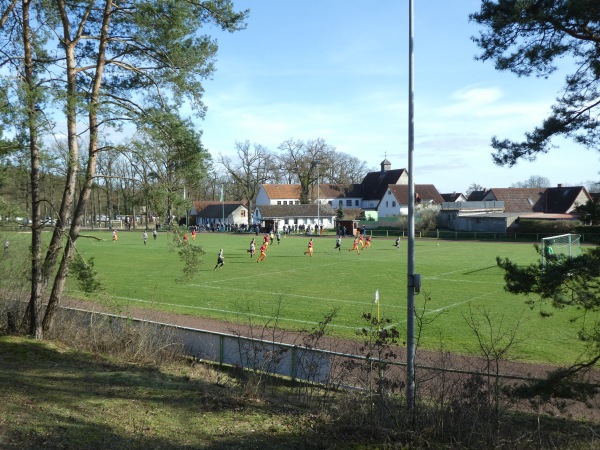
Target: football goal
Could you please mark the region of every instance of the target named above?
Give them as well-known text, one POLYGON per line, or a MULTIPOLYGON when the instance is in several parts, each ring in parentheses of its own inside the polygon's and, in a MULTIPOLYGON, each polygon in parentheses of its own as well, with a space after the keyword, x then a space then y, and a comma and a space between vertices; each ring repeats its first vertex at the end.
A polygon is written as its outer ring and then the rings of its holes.
POLYGON ((542 238, 541 245, 541 253, 542 265, 546 264, 547 259, 555 257, 559 255, 563 255, 567 257, 575 257, 581 255, 580 242, 580 234, 564 234, 560 235, 542 238))

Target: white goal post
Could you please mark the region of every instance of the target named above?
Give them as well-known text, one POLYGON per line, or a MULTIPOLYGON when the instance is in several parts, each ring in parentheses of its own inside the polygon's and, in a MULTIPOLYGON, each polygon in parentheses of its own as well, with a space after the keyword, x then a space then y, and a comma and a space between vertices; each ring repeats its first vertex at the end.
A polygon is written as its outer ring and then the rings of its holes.
POLYGON ((542 265, 545 265, 548 258, 559 255, 563 255, 567 257, 576 257, 581 254, 580 241, 580 234, 565 234, 543 238, 541 239, 541 253, 542 265))
POLYGON ((111 220, 111 223, 112 229, 123 229, 123 221, 121 220, 111 220))

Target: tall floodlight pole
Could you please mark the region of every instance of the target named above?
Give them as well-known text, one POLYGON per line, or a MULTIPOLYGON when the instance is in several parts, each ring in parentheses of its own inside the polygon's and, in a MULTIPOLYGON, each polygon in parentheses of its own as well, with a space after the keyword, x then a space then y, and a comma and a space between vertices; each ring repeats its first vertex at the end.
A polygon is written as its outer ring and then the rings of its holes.
POLYGON ((319 175, 319 168, 320 160, 317 159, 315 162, 316 162, 317 170, 317 204, 318 210, 317 208, 318 213, 317 222, 317 235, 319 235, 320 215, 320 196, 319 175))
POLYGON ((414 25, 413 21, 414 9, 413 0, 409 0, 409 103, 408 126, 408 173, 409 177, 408 202, 408 231, 407 290, 407 407, 412 410, 415 405, 415 352, 414 329, 414 295, 420 288, 420 276, 415 274, 414 253, 415 227, 415 208, 413 168, 414 136, 414 25))
MULTIPOLYGON (((185 211, 185 221, 186 231, 188 227, 189 226, 188 221, 188 212, 186 194, 186 188, 184 184, 183 189, 183 196, 185 211)), ((147 222, 146 225, 147 227, 147 222)))
POLYGON ((223 228, 225 226, 224 219, 224 188, 222 184, 221 189, 221 194, 220 199, 222 207, 222 224, 223 228))

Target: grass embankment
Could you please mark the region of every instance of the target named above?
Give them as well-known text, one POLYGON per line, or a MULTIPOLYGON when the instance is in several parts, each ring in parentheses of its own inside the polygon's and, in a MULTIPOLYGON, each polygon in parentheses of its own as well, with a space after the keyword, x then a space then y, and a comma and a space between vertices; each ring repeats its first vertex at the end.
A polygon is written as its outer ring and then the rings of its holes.
POLYGON ((281 380, 264 381, 260 385, 249 381, 249 373, 225 371, 184 360, 160 366, 125 363, 113 358, 75 351, 60 344, 3 335, 0 339, 0 448, 25 450, 45 448, 54 449, 209 449, 288 449, 441 448, 593 448, 597 445, 597 423, 547 417, 539 414, 512 414, 503 408, 499 422, 490 419, 493 406, 459 392, 447 392, 459 396, 443 408, 426 402, 418 408, 414 424, 401 399, 396 404, 387 396, 381 400, 389 407, 379 412, 374 406, 374 397, 356 392, 329 392, 324 398, 301 396, 307 390, 281 380), (446 420, 447 424, 442 429, 438 425, 446 420))
POLYGON ((0 448, 30 449, 49 448, 79 449, 136 448, 304 448, 304 444, 317 436, 323 448, 339 448, 335 430, 327 429, 326 423, 319 424, 323 431, 314 428, 315 416, 309 411, 288 407, 256 398, 245 398, 243 390, 229 383, 227 375, 199 366, 176 365, 160 368, 114 362, 105 358, 76 352, 52 343, 13 337, 0 337, 0 448))

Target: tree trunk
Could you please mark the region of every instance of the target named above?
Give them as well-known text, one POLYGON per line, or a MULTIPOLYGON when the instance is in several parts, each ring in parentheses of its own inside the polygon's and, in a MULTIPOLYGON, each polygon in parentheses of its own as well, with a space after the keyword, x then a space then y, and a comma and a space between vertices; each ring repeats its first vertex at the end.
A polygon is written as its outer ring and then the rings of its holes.
MULTIPOLYGON (((94 178, 97 158, 98 126, 98 119, 97 115, 99 100, 99 95, 105 64, 105 55, 107 43, 108 27, 112 5, 112 0, 106 0, 99 46, 96 70, 89 98, 90 107, 88 116, 89 124, 89 137, 87 167, 85 179, 69 232, 69 237, 58 270, 54 279, 54 283, 43 322, 43 328, 47 331, 52 324, 53 317, 62 296, 71 261, 75 250, 76 243, 83 220, 85 211, 91 194, 94 178)), ((65 30, 68 31, 68 19, 64 2, 59 0, 58 5, 65 30)), ((67 100, 75 103, 76 98, 71 98, 67 100)))
POLYGON ((28 125, 31 172, 30 176, 31 184, 32 212, 31 279, 31 287, 29 304, 27 310, 29 321, 29 334, 36 339, 43 339, 42 325, 40 320, 42 307, 42 266, 41 261, 42 245, 40 223, 40 159, 38 143, 37 120, 37 113, 36 106, 38 94, 33 69, 32 42, 32 36, 29 13, 31 2, 27 0, 23 2, 22 12, 25 76, 26 101, 28 125))

